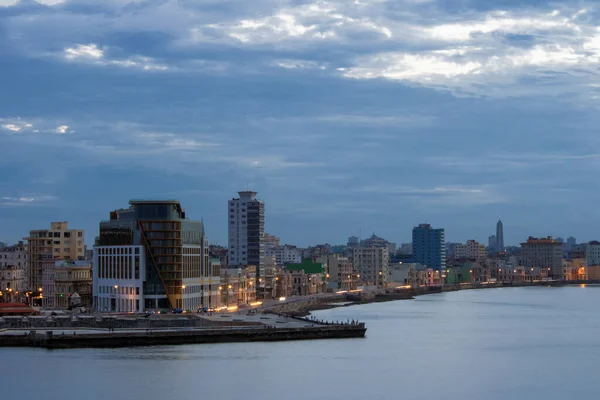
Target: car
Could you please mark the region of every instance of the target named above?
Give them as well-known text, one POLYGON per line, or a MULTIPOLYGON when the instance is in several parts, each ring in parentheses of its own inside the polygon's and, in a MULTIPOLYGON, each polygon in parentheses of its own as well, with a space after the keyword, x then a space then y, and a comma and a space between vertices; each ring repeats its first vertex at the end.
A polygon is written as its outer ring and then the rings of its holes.
POLYGON ((172 310, 172 313, 175 314, 179 314, 183 313, 183 309, 179 308, 176 308, 172 310))

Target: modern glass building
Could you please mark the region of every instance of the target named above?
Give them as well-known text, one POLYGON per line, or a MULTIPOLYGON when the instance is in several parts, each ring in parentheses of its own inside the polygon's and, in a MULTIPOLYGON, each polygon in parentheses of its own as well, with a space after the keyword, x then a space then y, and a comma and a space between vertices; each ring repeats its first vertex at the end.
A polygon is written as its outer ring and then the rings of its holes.
POLYGON ((413 228, 412 238, 413 254, 413 262, 425 265, 436 270, 445 269, 446 263, 445 233, 444 229, 434 229, 428 224, 421 224, 418 226, 413 228))
POLYGON ((188 220, 178 200, 131 200, 130 208, 111 211, 109 220, 100 222, 100 234, 94 249, 94 297, 96 308, 101 311, 126 312, 138 312, 148 309, 181 308, 189 310, 217 305, 220 274, 219 268, 212 268, 208 258, 208 242, 205 236, 203 222, 188 220))

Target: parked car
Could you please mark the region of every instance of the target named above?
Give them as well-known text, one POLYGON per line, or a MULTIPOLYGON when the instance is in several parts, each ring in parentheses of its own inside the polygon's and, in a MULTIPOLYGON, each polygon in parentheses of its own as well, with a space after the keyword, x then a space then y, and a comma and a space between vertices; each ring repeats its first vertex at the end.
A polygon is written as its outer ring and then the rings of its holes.
POLYGON ((179 314, 183 313, 183 309, 179 308, 176 308, 172 310, 172 313, 175 314, 179 314))

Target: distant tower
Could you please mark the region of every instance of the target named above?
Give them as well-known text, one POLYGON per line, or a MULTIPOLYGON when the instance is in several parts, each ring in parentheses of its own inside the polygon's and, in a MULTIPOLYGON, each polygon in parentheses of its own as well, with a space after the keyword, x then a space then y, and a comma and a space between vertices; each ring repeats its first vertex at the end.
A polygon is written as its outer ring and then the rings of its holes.
POLYGON ((228 226, 228 234, 229 238, 228 249, 228 264, 231 266, 240 267, 251 265, 256 266, 256 280, 259 281, 264 272, 265 243, 264 236, 264 203, 256 198, 256 192, 250 191, 239 191, 239 198, 234 198, 228 201, 228 209, 229 213, 228 226))
POLYGON ((499 252, 503 252, 505 248, 504 247, 503 225, 503 224, 501 220, 500 219, 497 223, 496 232, 496 251, 499 252))

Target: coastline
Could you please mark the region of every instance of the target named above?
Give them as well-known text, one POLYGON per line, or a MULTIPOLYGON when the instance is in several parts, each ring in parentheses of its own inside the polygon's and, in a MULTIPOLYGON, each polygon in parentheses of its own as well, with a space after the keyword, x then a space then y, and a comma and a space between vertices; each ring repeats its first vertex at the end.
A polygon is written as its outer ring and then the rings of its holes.
POLYGON ((273 308, 268 311, 279 315, 291 317, 303 317, 310 316, 312 312, 350 306, 404 300, 411 300, 417 297, 441 293, 468 290, 479 290, 518 287, 556 287, 600 284, 600 280, 585 281, 548 281, 538 282, 508 283, 494 283, 484 284, 480 283, 455 285, 431 286, 425 286, 414 288, 404 288, 388 289, 384 291, 369 293, 349 293, 343 294, 336 298, 330 297, 321 299, 317 298, 293 303, 294 308, 287 304, 273 308))

